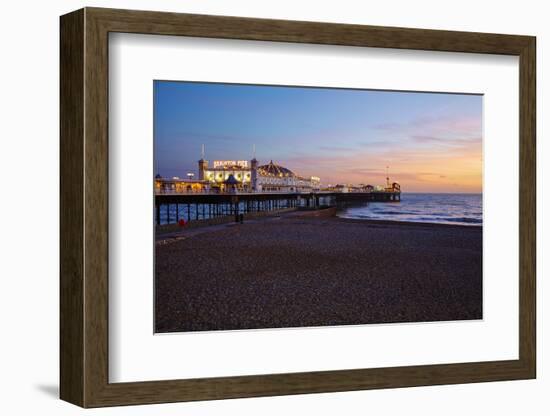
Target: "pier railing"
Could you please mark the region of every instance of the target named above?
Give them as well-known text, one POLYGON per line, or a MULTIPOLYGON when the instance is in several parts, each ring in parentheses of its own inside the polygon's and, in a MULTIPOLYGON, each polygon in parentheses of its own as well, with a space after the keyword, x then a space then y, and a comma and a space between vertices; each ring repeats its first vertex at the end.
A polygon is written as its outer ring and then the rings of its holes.
POLYGON ((346 194, 400 194, 400 191, 378 191, 374 190, 370 191, 361 191, 355 190, 345 191, 323 190, 301 191, 278 191, 264 190, 260 191, 248 190, 223 191, 201 190, 188 190, 184 189, 180 190, 172 189, 155 189, 155 195, 248 195, 252 194, 256 195, 273 194, 296 195, 301 195, 305 196, 313 194, 323 195, 346 194))

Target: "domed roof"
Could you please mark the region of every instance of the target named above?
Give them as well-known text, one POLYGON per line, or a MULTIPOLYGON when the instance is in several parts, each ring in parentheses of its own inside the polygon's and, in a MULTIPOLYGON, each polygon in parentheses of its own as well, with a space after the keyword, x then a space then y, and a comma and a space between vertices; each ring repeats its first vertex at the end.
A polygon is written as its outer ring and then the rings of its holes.
POLYGON ((269 164, 263 165, 258 167, 260 174, 267 176, 288 177, 292 177, 296 175, 290 170, 286 168, 276 164, 271 160, 269 164))

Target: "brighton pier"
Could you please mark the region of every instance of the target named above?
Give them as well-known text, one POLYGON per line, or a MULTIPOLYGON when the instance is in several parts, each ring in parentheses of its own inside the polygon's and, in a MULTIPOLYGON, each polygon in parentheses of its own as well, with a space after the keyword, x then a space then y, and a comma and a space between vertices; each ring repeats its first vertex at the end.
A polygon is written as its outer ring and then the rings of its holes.
POLYGON ((354 204, 373 202, 400 202, 401 194, 400 185, 396 182, 391 183, 387 175, 385 186, 339 184, 322 186, 320 178, 315 176, 307 177, 299 176, 292 171, 271 161, 267 164, 261 166, 255 158, 249 161, 214 161, 212 167, 204 157, 198 161, 198 179, 194 179, 194 174, 189 173, 187 179, 174 178, 164 178, 158 174, 155 178, 155 221, 157 225, 178 223, 205 222, 223 217, 242 221, 246 218, 278 211, 305 210, 318 210, 322 208, 340 208, 354 204))

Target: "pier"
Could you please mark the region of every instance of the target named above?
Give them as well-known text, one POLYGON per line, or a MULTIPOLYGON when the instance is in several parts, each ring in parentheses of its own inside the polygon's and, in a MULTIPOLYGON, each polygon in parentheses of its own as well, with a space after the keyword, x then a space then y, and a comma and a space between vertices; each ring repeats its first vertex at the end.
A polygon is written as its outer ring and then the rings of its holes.
POLYGON ((342 192, 322 191, 307 193, 285 192, 249 192, 207 193, 190 192, 178 193, 174 192, 164 193, 156 193, 155 198, 155 221, 157 225, 164 224, 176 223, 182 219, 186 222, 210 219, 225 216, 236 216, 240 214, 246 215, 252 213, 274 211, 292 208, 317 208, 323 206, 335 206, 339 208, 352 204, 372 202, 400 202, 401 191, 391 191, 357 192, 342 192))

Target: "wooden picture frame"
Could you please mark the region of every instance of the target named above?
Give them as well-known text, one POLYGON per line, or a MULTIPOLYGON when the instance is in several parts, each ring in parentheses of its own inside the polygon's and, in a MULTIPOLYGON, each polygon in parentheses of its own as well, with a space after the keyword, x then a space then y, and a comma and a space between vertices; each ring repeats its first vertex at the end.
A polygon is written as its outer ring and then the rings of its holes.
POLYGON ((534 37, 523 36, 322 23, 92 8, 86 8, 62 16, 60 21, 61 39, 60 61, 61 71, 60 111, 61 150, 60 273, 60 394, 62 399, 83 407, 91 407, 344 391, 536 378, 535 279, 536 220, 535 157, 535 62, 536 42, 534 37), (519 342, 519 360, 514 360, 297 373, 122 383, 109 383, 108 372, 108 58, 108 34, 116 32, 286 42, 510 55, 519 56, 520 184, 518 191, 520 195, 519 342))

